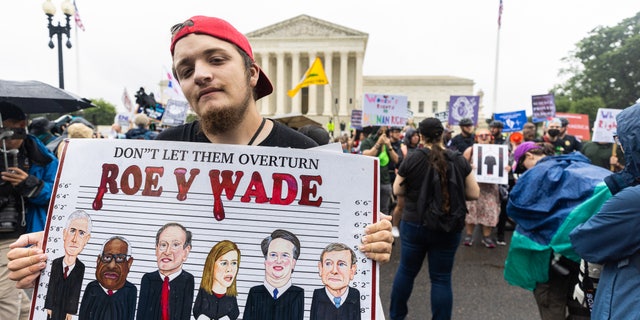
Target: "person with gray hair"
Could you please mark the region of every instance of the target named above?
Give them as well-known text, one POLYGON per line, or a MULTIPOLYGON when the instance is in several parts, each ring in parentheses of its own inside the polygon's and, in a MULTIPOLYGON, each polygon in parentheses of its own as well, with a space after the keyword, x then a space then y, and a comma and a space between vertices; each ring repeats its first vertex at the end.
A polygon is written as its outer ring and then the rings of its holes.
POLYGON ((85 270, 85 266, 78 258, 91 236, 92 223, 89 215, 84 210, 76 210, 69 215, 63 233, 64 255, 52 261, 51 274, 44 307, 47 311, 48 319, 55 320, 64 320, 76 314, 78 310, 79 298, 85 270))
POLYGON ((331 243, 325 247, 321 254, 318 264, 319 274, 325 287, 319 288, 314 290, 311 307, 311 320, 319 320, 340 319, 355 320, 360 319, 360 292, 355 288, 349 287, 349 283, 355 276, 357 269, 357 262, 355 253, 350 247, 343 243, 331 243))
POLYGON ((131 256, 131 247, 129 241, 123 237, 119 236, 113 236, 106 241, 103 246, 102 253, 98 255, 96 271, 96 280, 89 283, 85 289, 80 307, 79 320, 89 319, 93 320, 122 319, 133 319, 136 309, 137 287, 130 282, 126 280, 134 259, 131 256))
POLYGON ((286 230, 278 229, 273 231, 270 235, 262 240, 261 249, 265 258, 265 280, 263 284, 251 288, 248 295, 243 316, 244 320, 259 319, 302 319, 304 314, 304 290, 299 287, 292 285, 291 277, 300 253, 300 242, 296 235, 286 230))

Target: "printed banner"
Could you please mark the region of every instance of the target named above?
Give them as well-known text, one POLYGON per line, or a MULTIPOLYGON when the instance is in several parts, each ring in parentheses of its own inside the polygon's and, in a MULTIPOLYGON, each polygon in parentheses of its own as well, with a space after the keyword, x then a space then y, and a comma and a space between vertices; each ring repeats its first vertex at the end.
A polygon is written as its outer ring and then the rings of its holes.
POLYGON ((556 112, 554 96, 553 94, 546 94, 544 95, 536 95, 532 96, 532 109, 533 113, 532 120, 535 123, 546 121, 549 117, 554 117, 556 112))
POLYGON ((407 122, 408 116, 407 109, 407 96, 374 94, 366 93, 363 100, 363 112, 362 126, 398 126, 403 127, 407 122))
POLYGON ((562 117, 568 119, 569 123, 567 127, 567 133, 576 137, 581 140, 590 140, 590 127, 589 118, 588 114, 559 113, 556 113, 555 117, 562 117))
POLYGON ((499 184, 508 184, 508 171, 506 167, 508 166, 508 145, 484 144, 474 144, 472 162, 475 168, 475 174, 478 182, 482 183, 499 184))
POLYGON ((592 141, 599 142, 605 142, 612 143, 614 142, 613 135, 617 130, 617 124, 616 117, 623 109, 614 109, 600 108, 597 113, 596 120, 594 123, 593 134, 592 141))
POLYGON ((519 111, 504 113, 496 113, 494 117, 496 121, 497 120, 502 122, 504 126, 502 132, 514 132, 521 131, 524 125, 527 121, 526 113, 524 109, 519 111))
POLYGON ((35 289, 35 308, 31 319, 47 319, 47 310, 63 308, 54 302, 63 288, 60 279, 78 279, 64 285, 78 285, 79 297, 65 297, 64 302, 74 302, 82 319, 134 319, 133 312, 144 313, 144 319, 157 319, 160 292, 163 282, 158 271, 174 268, 182 271, 171 283, 171 296, 179 294, 181 303, 172 305, 170 310, 182 310, 194 319, 192 312, 223 302, 232 309, 230 318, 246 316, 245 309, 255 318, 255 310, 268 310, 276 304, 269 290, 262 299, 267 283, 280 291, 278 301, 293 318, 302 311, 308 320, 312 303, 327 306, 315 299, 327 299, 324 283, 332 281, 321 277, 333 265, 342 270, 338 287, 349 288, 344 307, 356 308, 362 319, 376 319, 376 304, 378 297, 378 266, 357 250, 366 225, 378 220, 378 162, 376 158, 327 151, 161 141, 90 139, 71 139, 66 141, 52 198, 45 233, 45 252, 51 257, 35 289), (69 275, 63 275, 62 259, 80 252, 69 275), (187 246, 186 233, 175 224, 160 232, 166 223, 178 223, 192 234, 191 247, 187 246), (320 264, 321 254, 330 245, 339 250, 325 254, 324 263, 320 264), (351 249, 357 257, 352 265, 351 249))
POLYGON ((449 104, 448 117, 448 123, 451 125, 458 125, 459 121, 464 118, 469 118, 473 120, 474 126, 478 124, 478 113, 480 101, 480 96, 450 96, 449 104))

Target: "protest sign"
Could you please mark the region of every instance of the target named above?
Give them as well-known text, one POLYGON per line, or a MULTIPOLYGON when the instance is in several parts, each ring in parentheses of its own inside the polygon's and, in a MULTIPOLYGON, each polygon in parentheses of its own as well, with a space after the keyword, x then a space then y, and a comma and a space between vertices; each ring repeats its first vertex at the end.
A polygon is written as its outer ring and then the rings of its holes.
POLYGON ((480 96, 450 96, 449 104, 448 117, 449 118, 448 123, 451 125, 458 125, 460 120, 464 118, 470 118, 473 122, 476 126, 478 122, 478 113, 480 101, 480 96))
POLYGON ((175 126, 180 125, 185 123, 187 116, 187 111, 189 110, 189 106, 188 102, 183 100, 179 100, 169 99, 166 104, 164 113, 162 117, 162 124, 169 126, 175 126))
POLYGON ((484 144, 474 144, 472 162, 475 167, 475 173, 477 181, 481 183, 500 184, 508 184, 508 172, 505 168, 508 164, 508 150, 506 145, 484 144))
POLYGON ((504 126, 502 132, 512 132, 521 131, 524 125, 527 121, 526 112, 523 110, 520 111, 511 112, 503 113, 496 113, 494 117, 496 121, 497 120, 502 122, 504 126))
POLYGON ((616 116, 623 110, 619 109, 615 109, 599 108, 597 112, 596 119, 594 123, 593 134, 592 141, 597 142, 603 142, 612 143, 614 142, 613 135, 617 130, 617 125, 616 116))
POLYGON ((408 117, 407 96, 389 95, 366 93, 363 100, 363 113, 362 126, 397 126, 402 127, 406 124, 408 117))
MULTIPOLYGON (((92 220, 90 239, 78 257, 86 265, 82 284, 83 296, 88 285, 96 279, 96 265, 104 243, 113 236, 121 236, 129 240, 133 261, 126 280, 135 286, 139 297, 142 276, 157 273, 159 261, 156 257, 156 233, 165 223, 178 222, 193 234, 192 248, 181 268, 194 276, 194 299, 202 281, 204 264, 212 247, 225 240, 235 243, 240 251, 237 276, 237 305, 242 316, 250 289, 262 285, 265 280, 266 257, 262 253, 261 242, 276 229, 284 229, 296 235, 300 242, 300 254, 291 277, 292 284, 304 290, 304 318, 308 319, 314 290, 324 287, 317 270, 321 252, 329 243, 343 243, 356 252, 357 268, 349 290, 358 290, 361 319, 376 319, 376 302, 378 294, 378 266, 357 250, 364 232, 365 226, 378 220, 378 159, 326 151, 162 141, 89 139, 71 139, 66 141, 52 197, 45 233, 45 251, 50 258, 35 290, 35 306, 32 319, 46 319, 45 303, 52 274, 52 260, 66 255, 63 239, 68 216, 76 210, 84 210, 92 220)), ((80 311, 84 300, 80 297, 80 311)))
POLYGON ((589 118, 588 114, 558 113, 560 112, 556 113, 556 117, 561 118, 566 118, 569 122, 567 129, 567 134, 572 135, 581 140, 590 140, 590 129, 589 118))
POLYGON ((533 113, 532 120, 535 123, 546 121, 549 117, 554 117, 556 112, 554 96, 553 94, 547 94, 543 95, 532 95, 532 109, 533 113))

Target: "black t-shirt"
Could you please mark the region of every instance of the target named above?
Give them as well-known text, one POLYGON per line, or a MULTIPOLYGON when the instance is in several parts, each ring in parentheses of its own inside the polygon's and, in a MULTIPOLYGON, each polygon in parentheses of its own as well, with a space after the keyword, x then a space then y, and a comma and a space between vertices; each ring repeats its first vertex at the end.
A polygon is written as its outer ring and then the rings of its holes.
MULTIPOLYGON (((316 142, 304 135, 278 122, 268 119, 274 123, 273 128, 265 140, 263 140, 258 146, 285 147, 300 149, 305 149, 318 146, 316 142)), ((179 126, 166 129, 157 136, 156 140, 179 141, 211 143, 200 129, 199 121, 196 121, 179 126)))
MULTIPOLYGON (((427 157, 421 152, 410 152, 402 162, 398 171, 398 175, 406 178, 403 182, 405 189, 405 195, 406 199, 402 219, 408 221, 421 221, 417 211, 417 201, 425 174, 428 166, 427 157)), ((464 180, 472 170, 468 161, 463 157, 461 153, 457 152, 455 157, 451 160, 454 166, 460 169, 459 171, 463 176, 464 180)), ((465 190, 460 190, 460 192, 465 192, 465 190)))

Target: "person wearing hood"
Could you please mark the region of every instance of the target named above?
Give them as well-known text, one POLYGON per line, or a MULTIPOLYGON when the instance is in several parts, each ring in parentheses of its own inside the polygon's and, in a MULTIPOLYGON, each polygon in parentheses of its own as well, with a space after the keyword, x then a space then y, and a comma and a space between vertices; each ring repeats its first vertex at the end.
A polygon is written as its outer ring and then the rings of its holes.
POLYGON ((573 230, 570 235, 572 245, 576 253, 590 263, 603 264, 592 307, 591 319, 626 319, 637 318, 639 313, 637 305, 640 295, 640 238, 637 227, 640 223, 640 211, 637 202, 640 197, 640 122, 636 119, 640 118, 640 102, 617 114, 617 135, 616 139, 623 151, 626 165, 622 171, 610 175, 604 179, 605 189, 603 195, 598 200, 602 205, 590 219, 573 230))
POLYGON ((509 195, 506 214, 516 222, 505 264, 504 277, 508 283, 532 291, 537 304, 541 319, 566 319, 567 311, 572 319, 583 314, 578 314, 572 307, 574 287, 578 281, 579 265, 580 258, 571 248, 569 234, 578 223, 586 221, 591 214, 584 210, 577 209, 597 192, 597 186, 610 172, 603 168, 591 164, 589 160, 579 152, 563 155, 554 155, 555 149, 548 143, 527 141, 519 145, 514 152, 515 173, 520 175, 509 195))

